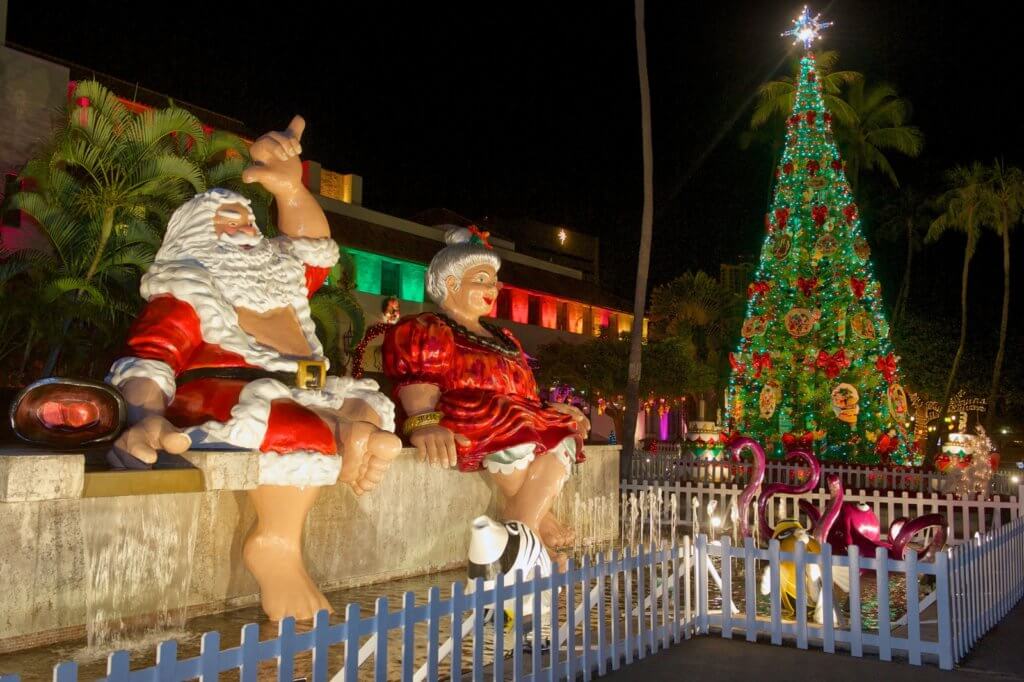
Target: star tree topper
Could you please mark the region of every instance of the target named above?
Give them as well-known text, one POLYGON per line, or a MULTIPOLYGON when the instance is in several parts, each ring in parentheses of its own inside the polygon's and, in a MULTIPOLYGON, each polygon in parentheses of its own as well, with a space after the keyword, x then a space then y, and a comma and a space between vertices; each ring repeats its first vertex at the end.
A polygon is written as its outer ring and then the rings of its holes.
POLYGON ((821 21, 821 14, 819 13, 812 17, 807 6, 804 6, 803 10, 797 18, 793 20, 793 27, 780 35, 784 37, 791 36, 795 37, 794 44, 799 41, 803 41, 805 49, 810 50, 814 41, 820 37, 822 31, 830 26, 835 22, 829 21, 821 21))

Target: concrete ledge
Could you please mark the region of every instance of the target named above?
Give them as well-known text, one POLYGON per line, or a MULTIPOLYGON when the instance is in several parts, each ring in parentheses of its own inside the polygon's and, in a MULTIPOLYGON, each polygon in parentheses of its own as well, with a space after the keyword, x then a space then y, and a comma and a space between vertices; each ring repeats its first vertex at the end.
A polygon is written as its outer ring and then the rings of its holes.
POLYGON ((255 451, 188 451, 181 456, 202 473, 205 490, 249 490, 257 487, 259 474, 259 453, 255 451))
POLYGON ((39 454, 27 450, 5 452, 0 458, 0 503, 28 502, 75 498, 81 497, 84 481, 85 456, 81 454, 39 454))

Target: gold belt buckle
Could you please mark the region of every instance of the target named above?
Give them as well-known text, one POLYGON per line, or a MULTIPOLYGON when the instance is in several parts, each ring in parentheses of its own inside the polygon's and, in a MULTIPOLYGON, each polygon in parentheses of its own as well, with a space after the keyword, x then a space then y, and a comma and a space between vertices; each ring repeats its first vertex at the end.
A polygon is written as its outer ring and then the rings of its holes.
POLYGON ((323 361, 309 360, 299 360, 296 375, 296 386, 301 389, 320 389, 324 388, 326 381, 326 363, 323 361))

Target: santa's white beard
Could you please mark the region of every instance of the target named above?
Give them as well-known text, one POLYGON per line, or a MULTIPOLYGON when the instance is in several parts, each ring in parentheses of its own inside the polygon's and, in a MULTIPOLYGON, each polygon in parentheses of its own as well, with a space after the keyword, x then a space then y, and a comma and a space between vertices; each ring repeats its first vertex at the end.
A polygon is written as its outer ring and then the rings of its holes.
POLYGON ((305 285, 304 268, 299 260, 281 251, 275 244, 259 235, 243 235, 245 239, 238 238, 239 233, 227 240, 224 235, 196 253, 195 257, 211 274, 220 293, 234 306, 261 312, 292 305, 296 299, 305 297, 305 285), (231 242, 248 242, 254 245, 237 245, 231 242))

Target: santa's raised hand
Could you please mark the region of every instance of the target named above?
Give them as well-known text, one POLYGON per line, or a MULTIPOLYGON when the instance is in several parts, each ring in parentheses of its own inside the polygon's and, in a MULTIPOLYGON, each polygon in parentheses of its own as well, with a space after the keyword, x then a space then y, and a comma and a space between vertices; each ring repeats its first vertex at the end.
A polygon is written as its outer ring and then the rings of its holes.
POLYGON ((300 116, 295 116, 284 131, 267 133, 259 138, 249 149, 253 163, 242 172, 242 181, 248 183, 258 183, 277 198, 293 195, 302 188, 302 169, 299 157, 302 151, 300 142, 305 126, 305 120, 300 116))

